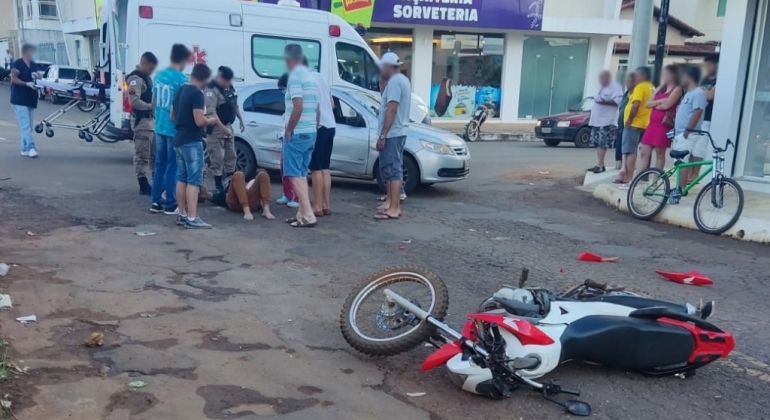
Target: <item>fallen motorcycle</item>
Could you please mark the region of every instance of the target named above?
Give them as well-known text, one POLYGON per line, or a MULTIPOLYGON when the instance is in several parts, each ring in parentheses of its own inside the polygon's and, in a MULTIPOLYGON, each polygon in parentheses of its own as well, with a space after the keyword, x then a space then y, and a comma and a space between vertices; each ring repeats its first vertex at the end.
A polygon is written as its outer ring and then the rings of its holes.
POLYGON ((477 313, 469 314, 461 333, 443 323, 448 307, 448 290, 443 281, 429 270, 409 266, 388 268, 370 276, 347 298, 342 310, 340 322, 344 338, 356 350, 374 356, 391 356, 414 348, 426 341, 439 349, 427 357, 420 368, 426 371, 445 364, 453 381, 465 391, 498 399, 507 398, 515 388, 524 387, 541 393, 545 399, 564 407, 567 412, 580 416, 590 415, 590 404, 576 400, 560 401, 553 398, 557 394, 580 395, 579 391, 565 388, 554 382, 541 383, 534 381, 567 361, 578 361, 638 372, 650 376, 681 375, 685 377, 694 375, 697 369, 729 354, 736 345, 732 336, 705 320, 713 313, 715 303, 709 302, 700 307, 654 299, 625 289, 590 280, 558 293, 541 288, 524 288, 529 272, 524 270, 517 287, 504 286, 493 295, 481 302, 477 313))

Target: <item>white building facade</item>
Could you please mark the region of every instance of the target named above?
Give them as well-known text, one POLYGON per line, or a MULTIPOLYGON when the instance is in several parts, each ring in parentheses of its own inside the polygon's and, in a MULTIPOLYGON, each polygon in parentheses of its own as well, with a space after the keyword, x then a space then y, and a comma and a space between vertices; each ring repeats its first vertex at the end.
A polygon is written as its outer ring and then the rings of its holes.
POLYGON ((623 0, 509 0, 496 2, 475 0, 420 0, 406 2, 402 0, 343 0, 330 10, 354 25, 360 23, 367 27, 365 38, 376 54, 380 55, 388 51, 396 52, 404 62, 403 70, 412 83, 414 93, 428 102, 435 122, 467 121, 476 106, 483 104, 492 110, 490 122, 516 123, 530 121, 549 114, 566 111, 598 88, 598 75, 601 70, 610 67, 614 42, 618 36, 631 34, 632 21, 619 18, 623 0), (364 16, 359 11, 366 8, 374 9, 364 16))
POLYGON ((725 29, 722 38, 719 75, 717 81, 711 132, 717 143, 724 144, 728 138, 738 145, 728 153, 728 173, 744 181, 743 185, 770 193, 770 19, 770 0, 730 1, 724 19, 725 29))

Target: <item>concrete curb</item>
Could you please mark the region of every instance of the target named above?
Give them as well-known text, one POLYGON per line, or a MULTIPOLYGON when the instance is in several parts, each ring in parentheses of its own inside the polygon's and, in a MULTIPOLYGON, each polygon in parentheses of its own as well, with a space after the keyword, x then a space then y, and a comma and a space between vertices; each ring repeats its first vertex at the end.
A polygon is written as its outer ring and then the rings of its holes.
MULTIPOLYGON (((481 133, 480 137, 478 141, 483 142, 502 142, 506 141, 511 142, 539 142, 543 140, 535 138, 534 133, 481 133)), ((461 131, 453 130, 453 134, 458 136, 464 138, 465 133, 461 131)), ((438 124, 436 128, 442 128, 438 124)))
MULTIPOLYGON (((766 244, 770 243, 770 221, 767 216, 755 210, 753 205, 760 201, 770 202, 770 197, 749 191, 744 191, 745 196, 744 209, 740 218, 735 225, 722 235, 741 240, 766 244)), ((678 205, 666 205, 663 210, 653 221, 660 223, 664 223, 695 230, 699 230, 694 222, 693 209, 694 198, 698 195, 696 191, 691 191, 690 195, 678 205)), ((599 184, 592 188, 590 186, 583 189, 591 190, 594 197, 604 202, 611 207, 623 212, 628 212, 627 201, 628 190, 620 190, 616 184, 599 184)))

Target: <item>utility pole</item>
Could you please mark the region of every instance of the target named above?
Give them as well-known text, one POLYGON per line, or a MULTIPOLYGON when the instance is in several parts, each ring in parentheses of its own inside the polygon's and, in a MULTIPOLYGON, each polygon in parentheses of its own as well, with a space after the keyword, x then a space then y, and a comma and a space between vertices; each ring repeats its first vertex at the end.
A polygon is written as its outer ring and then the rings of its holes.
POLYGON ((649 50, 650 33, 654 7, 653 0, 636 0, 634 6, 634 12, 632 36, 629 54, 629 71, 632 71, 639 67, 647 66, 649 50))
POLYGON ((659 15, 657 40, 655 53, 654 76, 654 84, 657 86, 660 82, 663 58, 665 50, 666 37, 669 13, 669 6, 670 0, 661 0, 660 13, 659 15))

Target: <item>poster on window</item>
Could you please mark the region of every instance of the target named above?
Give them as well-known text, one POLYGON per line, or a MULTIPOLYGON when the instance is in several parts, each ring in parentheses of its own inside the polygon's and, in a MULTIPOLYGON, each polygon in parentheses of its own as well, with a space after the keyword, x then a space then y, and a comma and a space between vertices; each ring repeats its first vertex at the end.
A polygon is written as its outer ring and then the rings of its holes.
POLYGON ((444 78, 440 84, 436 84, 431 87, 431 116, 441 118, 469 118, 475 108, 477 90, 476 86, 454 85, 450 78, 444 78))
POLYGON ((475 101, 477 106, 483 105, 488 109, 488 118, 498 118, 500 115, 501 89, 496 87, 489 86, 477 87, 475 101))

